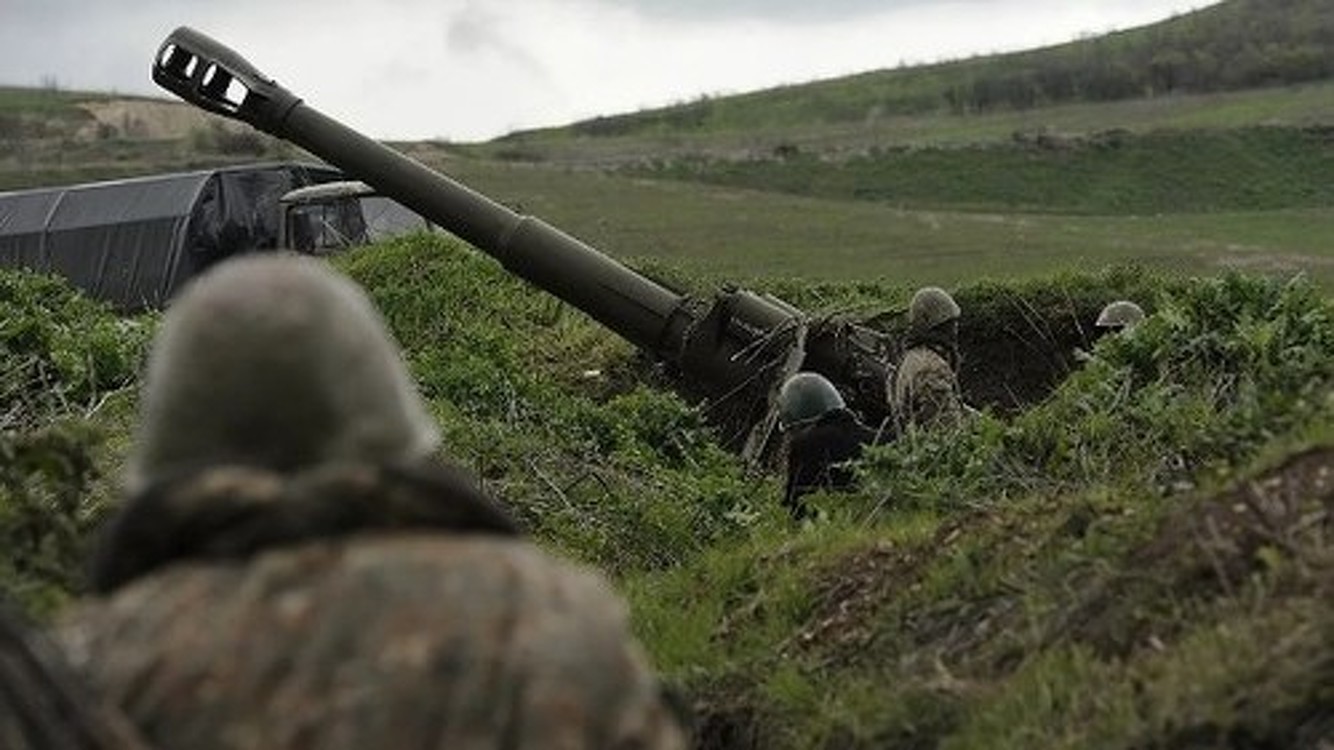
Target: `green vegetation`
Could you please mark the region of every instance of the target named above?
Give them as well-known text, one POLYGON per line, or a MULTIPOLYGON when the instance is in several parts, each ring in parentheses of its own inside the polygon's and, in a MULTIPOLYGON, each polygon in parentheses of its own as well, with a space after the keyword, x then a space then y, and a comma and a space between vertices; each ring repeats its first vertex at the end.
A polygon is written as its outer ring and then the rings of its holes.
MULTIPOLYGON (((902 284, 940 283, 953 286, 981 278, 1024 278, 1075 269, 1134 263, 1177 272, 1208 273, 1230 267, 1287 277, 1302 271, 1325 286, 1334 281, 1330 236, 1331 208, 1140 215, 1096 215, 965 211, 952 208, 903 209, 873 201, 821 199, 765 191, 616 176, 596 171, 467 159, 437 161, 450 174, 504 202, 541 217, 615 257, 640 262, 661 262, 739 281, 787 276, 809 282, 880 278, 902 284)), ((961 157, 954 175, 967 184, 967 169, 961 157)), ((1147 174, 1132 189, 1156 190, 1147 174)))
MULTIPOLYGON (((1095 359, 1042 402, 1009 419, 988 413, 958 433, 911 435, 868 456, 861 493, 820 497, 824 520, 803 531, 757 526, 746 543, 715 549, 693 564, 628 581, 642 632, 659 664, 702 699, 702 747, 1091 747, 1298 745, 1329 730, 1331 661, 1327 484, 1317 477, 1334 458, 1325 448, 1279 462, 1273 457, 1328 436, 1334 309, 1309 287, 1231 277, 1156 283, 1155 314, 1141 330, 1095 347, 1095 359)), ((1061 278, 1019 289, 1000 286, 971 293, 976 325, 1002 328, 1015 295, 1029 301, 1035 331, 1052 325, 1050 299, 1081 299, 1088 280, 1061 278)))
POLYGON ((23 139, 42 138, 66 134, 90 122, 93 118, 85 111, 76 106, 76 96, 80 98, 106 97, 105 94, 83 94, 77 95, 52 89, 34 89, 14 87, 0 87, 0 143, 23 139))
POLYGON ((444 425, 446 452, 474 470, 490 488, 509 500, 534 534, 558 542, 569 554, 614 571, 676 565, 735 532, 756 512, 756 498, 764 495, 712 438, 699 415, 676 397, 648 386, 650 367, 637 361, 627 343, 505 273, 494 262, 472 252, 446 251, 423 237, 350 254, 339 264, 367 288, 407 350, 417 380, 444 425))
POLYGON ((106 93, 64 91, 53 87, 37 89, 0 87, 0 190, 69 184, 274 159, 292 158, 297 151, 286 144, 181 104, 145 97, 120 96, 106 93))
POLYGON ((1069 212, 1105 215, 1174 213, 1321 207, 1334 204, 1334 128, 1256 128, 1219 131, 1160 131, 1137 136, 1115 130, 1088 137, 1018 136, 1009 144, 876 151, 840 160, 796 152, 784 156, 731 161, 681 159, 635 169, 634 173, 839 200, 867 200, 908 207, 950 206, 969 210, 1069 212))
POLYGON ((87 534, 101 517, 111 493, 107 483, 128 438, 127 391, 136 378, 151 326, 150 320, 120 319, 103 306, 88 301, 60 280, 0 270, 0 408, 3 412, 0 435, 0 544, 7 551, 0 566, 0 590, 35 612, 48 614, 78 590, 87 534))
MULTIPOLYGON (((1015 325, 1015 307, 1028 311, 1029 342, 1059 350, 1111 294, 1129 293, 1147 301, 1155 316, 1133 335, 1094 346, 1095 360, 1041 402, 1008 417, 994 410, 954 436, 913 435, 868 457, 863 492, 819 497, 824 519, 807 528, 792 528, 778 508, 775 478, 748 479, 680 399, 643 384, 654 378, 624 345, 596 326, 507 277, 485 258, 418 239, 351 255, 342 263, 384 307, 446 429, 450 452, 509 500, 544 544, 614 572, 632 599, 637 627, 660 667, 699 702, 701 747, 1026 746, 1040 738, 1060 746, 1173 744, 1203 737, 1294 744, 1327 707, 1329 607, 1323 497, 1310 484, 1333 457, 1325 450, 1282 462, 1289 450, 1327 439, 1334 311, 1311 286, 1237 276, 1172 282, 1140 271, 964 287, 969 341, 1003 339, 1015 325), (1261 516, 1234 515, 1247 485, 1236 481, 1276 465, 1256 486, 1282 486, 1287 499, 1261 516)), ((906 289, 866 283, 809 285, 781 282, 765 287, 803 304, 842 308, 903 301, 906 289)))
MULTIPOLYGON (((1334 338, 1334 309, 1309 284, 1230 275, 1211 279, 1168 279, 1134 269, 962 287, 969 391, 985 415, 952 435, 914 434, 868 455, 860 492, 817 495, 818 521, 794 527, 778 505, 778 478, 751 474, 718 444, 697 411, 667 389, 655 369, 604 329, 504 273, 495 262, 445 238, 419 236, 350 253, 336 263, 366 287, 404 346, 412 371, 445 430, 447 453, 507 501, 540 543, 611 572, 631 600, 636 628, 662 671, 698 706, 698 747, 863 747, 1180 746, 1192 742, 1294 746, 1325 731, 1332 676, 1328 474, 1334 338), (982 372, 1008 372, 1013 353, 981 342, 1023 341, 1054 373, 1018 407, 991 398, 982 372), (1130 336, 1090 344, 1087 321, 1111 295, 1141 298, 1154 315, 1130 336), (1065 379, 1075 345, 1090 347, 1096 359, 1065 379)), ((6 337, 7 356, 45 360, 52 379, 23 394, 65 394, 31 414, 69 415, 77 440, 40 445, 42 458, 10 462, 1 528, 16 554, 0 585, 31 608, 48 612, 78 587, 77 557, 88 526, 104 511, 128 435, 126 366, 138 359, 150 322, 118 321, 50 282, 13 276, 9 319, 42 335, 6 337)), ((908 288, 871 282, 810 284, 774 279, 761 287, 814 310, 902 305, 908 288)), ((19 429, 19 440, 49 433, 19 429)))

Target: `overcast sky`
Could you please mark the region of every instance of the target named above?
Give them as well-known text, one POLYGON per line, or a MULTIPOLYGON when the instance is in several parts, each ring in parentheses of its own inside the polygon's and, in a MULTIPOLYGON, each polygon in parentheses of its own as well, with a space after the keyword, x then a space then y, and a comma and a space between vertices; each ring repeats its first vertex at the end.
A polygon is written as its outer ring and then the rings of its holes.
POLYGON ((175 26, 188 25, 219 39, 319 110, 377 138, 485 140, 514 130, 563 124, 595 116, 895 66, 1034 47, 1148 23, 1210 4, 1205 0, 675 0, 0 0, 0 83, 166 95, 149 81, 149 66, 160 42, 175 26))

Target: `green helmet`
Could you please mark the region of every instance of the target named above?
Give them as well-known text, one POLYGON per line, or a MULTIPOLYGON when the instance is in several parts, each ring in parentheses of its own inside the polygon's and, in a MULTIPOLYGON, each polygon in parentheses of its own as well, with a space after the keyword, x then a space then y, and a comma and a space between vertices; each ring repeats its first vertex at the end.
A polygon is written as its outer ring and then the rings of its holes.
POLYGON ((833 384, 823 376, 812 372, 800 372, 790 377, 783 384, 778 395, 780 423, 786 428, 821 417, 828 412, 845 406, 844 400, 833 384))
POLYGON ((909 329, 915 332, 927 331, 941 324, 958 318, 961 313, 960 307, 946 291, 938 287, 931 286, 919 289, 912 298, 908 311, 909 329))
POLYGON ((1102 328, 1130 328, 1141 322, 1145 316, 1143 309, 1136 303, 1125 300, 1119 300, 1106 305, 1099 314, 1095 326, 1102 328))
POLYGON ((363 290, 321 261, 292 254, 257 254, 226 260, 191 283, 167 311, 154 342, 143 390, 139 428, 127 478, 127 489, 135 493, 158 479, 186 469, 226 463, 287 472, 332 461, 401 462, 423 458, 439 446, 438 430, 409 377, 401 354, 363 290))

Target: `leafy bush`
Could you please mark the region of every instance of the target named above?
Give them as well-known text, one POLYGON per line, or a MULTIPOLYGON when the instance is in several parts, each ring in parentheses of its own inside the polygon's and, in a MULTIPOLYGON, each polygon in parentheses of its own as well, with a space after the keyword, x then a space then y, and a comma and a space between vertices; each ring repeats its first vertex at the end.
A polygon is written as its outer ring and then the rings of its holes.
POLYGON ((30 431, 0 433, 0 542, 7 552, 0 564, 0 591, 7 600, 18 602, 31 613, 44 614, 54 611, 69 594, 79 589, 87 534, 101 515, 101 503, 89 502, 88 492, 97 475, 93 458, 102 436, 89 423, 77 419, 60 421, 45 428, 30 431))
POLYGON ((55 414, 94 410, 102 396, 133 383, 152 328, 144 319, 119 318, 105 306, 89 300, 58 278, 0 269, 0 396, 4 411, 0 429, 25 428, 43 424, 55 414))
POLYGON ((0 269, 0 431, 0 543, 7 553, 0 567, 0 591, 36 613, 49 612, 79 586, 84 537, 101 514, 106 494, 99 459, 108 437, 107 400, 127 390, 134 381, 151 331, 149 319, 120 318, 102 305, 87 300, 62 280, 0 269))

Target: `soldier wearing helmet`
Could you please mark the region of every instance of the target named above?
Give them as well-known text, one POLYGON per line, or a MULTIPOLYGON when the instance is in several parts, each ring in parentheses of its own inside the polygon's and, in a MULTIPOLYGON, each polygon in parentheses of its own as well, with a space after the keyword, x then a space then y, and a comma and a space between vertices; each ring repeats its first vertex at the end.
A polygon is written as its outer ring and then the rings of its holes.
POLYGON ((958 321, 961 311, 954 299, 943 289, 934 286, 920 289, 915 293, 909 307, 909 321, 904 353, 890 381, 888 397, 901 431, 911 426, 925 427, 959 424, 967 410, 961 398, 957 374, 960 358, 958 350, 958 321))
POLYGON ((803 495, 822 489, 846 489, 854 483, 854 475, 847 463, 860 456, 864 446, 878 441, 878 432, 862 423, 853 412, 846 408, 844 400, 833 384, 823 376, 812 372, 800 372, 787 379, 780 389, 778 400, 780 425, 785 437, 786 459, 786 479, 783 503, 792 516, 798 519, 805 517, 809 510, 802 500, 803 495))
MULTIPOLYGON (((1145 314, 1141 306, 1134 302, 1126 300, 1117 300, 1106 305, 1102 308, 1095 322, 1099 337, 1105 335, 1122 333, 1132 330, 1144 320, 1145 314)), ((1076 347, 1074 351, 1074 358, 1076 362, 1087 364, 1095 359, 1094 355, 1082 348, 1076 347)))
POLYGON ((1126 300, 1119 300, 1107 304, 1100 312, 1095 324, 1098 328, 1114 331, 1120 331, 1132 329, 1145 319, 1145 314, 1142 308, 1134 302, 1126 300))
POLYGON ((70 661, 157 746, 204 750, 263 747, 683 748, 685 735, 628 627, 624 604, 601 575, 557 558, 521 538, 508 515, 465 473, 438 458, 439 436, 383 323, 361 290, 317 260, 268 254, 226 261, 193 282, 167 313, 151 352, 140 422, 127 482, 132 494, 102 538, 91 580, 98 595, 65 617, 57 633, 70 661))

